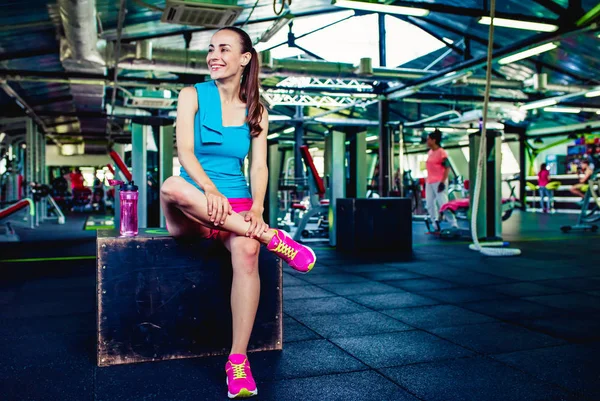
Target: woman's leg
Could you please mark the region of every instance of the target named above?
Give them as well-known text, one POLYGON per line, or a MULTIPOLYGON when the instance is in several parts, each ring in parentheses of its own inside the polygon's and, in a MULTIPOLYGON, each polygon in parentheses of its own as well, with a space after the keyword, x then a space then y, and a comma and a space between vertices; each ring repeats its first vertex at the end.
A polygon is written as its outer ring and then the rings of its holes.
POLYGON ((231 253, 233 276, 231 293, 232 329, 233 340, 230 354, 246 354, 248 344, 252 330, 259 302, 260 292, 260 281, 258 267, 258 259, 260 248, 259 243, 255 240, 244 236, 222 233, 224 245, 231 253))
MULTIPOLYGON (((180 177, 173 176, 167 179, 163 184, 161 188, 161 202, 167 220, 169 232, 174 236, 185 235, 189 229, 189 225, 185 225, 182 215, 209 228, 216 228, 230 232, 239 236, 245 236, 246 233, 250 226, 250 222, 246 222, 243 216, 234 212, 227 217, 224 224, 216 226, 211 220, 208 214, 206 197, 200 190, 180 177), (177 214, 178 210, 182 214, 177 214), (173 228, 170 224, 174 224, 173 228)), ((262 234, 258 240, 267 245, 274 235, 274 231, 270 230, 266 233, 262 234)))

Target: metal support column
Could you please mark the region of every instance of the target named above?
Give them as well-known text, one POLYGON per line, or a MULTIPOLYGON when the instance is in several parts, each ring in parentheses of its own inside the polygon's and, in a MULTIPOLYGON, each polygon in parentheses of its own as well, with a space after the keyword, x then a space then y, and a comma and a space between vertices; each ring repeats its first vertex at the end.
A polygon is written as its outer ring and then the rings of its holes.
POLYGON ((404 197, 404 186, 403 188, 404 182, 404 140, 403 133, 404 127, 401 123, 398 128, 399 139, 398 140, 398 160, 397 164, 398 168, 397 167, 398 175, 398 186, 399 196, 404 197))
POLYGON ((526 155, 526 133, 524 128, 519 134, 519 163, 520 167, 519 186, 519 193, 518 195, 521 200, 521 208, 524 212, 527 208, 527 202, 526 179, 528 171, 528 161, 526 155))
POLYGON ((391 177, 391 162, 390 164, 391 156, 391 131, 388 127, 387 124, 389 120, 389 101, 385 100, 380 100, 379 103, 379 193, 381 197, 385 197, 389 196, 391 177))
POLYGON ((279 145, 275 143, 268 146, 268 172, 269 172, 267 204, 268 216, 268 223, 270 227, 276 228, 278 227, 279 207, 279 182, 281 171, 281 165, 282 155, 279 149, 279 145))
MULTIPOLYGON (((480 240, 492 241, 501 239, 502 231, 501 208, 501 146, 502 142, 500 133, 496 131, 487 131, 486 151, 482 171, 477 170, 479 147, 481 140, 481 133, 471 134, 470 139, 470 198, 474 200, 474 192, 477 180, 481 179, 481 192, 478 205, 477 224, 477 233, 480 240)), ((475 206, 471 205, 470 214, 475 206)))
POLYGON ((297 184, 301 183, 304 178, 304 167, 301 154, 300 152, 300 148, 303 144, 304 131, 304 127, 302 122, 304 115, 302 106, 297 106, 296 109, 295 119, 299 120, 295 127, 295 131, 294 158, 294 168, 296 185, 297 184))
POLYGON ((132 124, 132 174, 134 183, 138 186, 139 193, 138 198, 138 220, 139 228, 147 228, 147 216, 148 212, 147 207, 147 145, 148 135, 151 135, 151 126, 145 126, 138 124, 132 124))
MULTIPOLYGON (((161 187, 167 178, 171 177, 173 172, 173 136, 174 128, 171 124, 167 126, 161 126, 159 130, 159 182, 161 187)), ((162 207, 160 207, 160 222, 159 226, 163 228, 166 227, 166 222, 162 207)))
POLYGON ((352 169, 352 175, 354 179, 352 181, 354 198, 366 198, 368 178, 367 175, 368 171, 367 164, 366 151, 367 147, 366 142, 367 131, 365 131, 356 133, 354 139, 351 143, 350 157, 353 159, 349 162, 352 169))
MULTIPOLYGON (((29 197, 30 188, 30 184, 36 180, 36 150, 37 128, 31 118, 26 119, 26 150, 25 148, 26 165, 23 185, 25 185, 27 189, 25 191, 25 197, 29 197)), ((33 216, 29 213, 30 225, 32 228, 39 225, 37 210, 37 202, 34 206, 35 211, 33 216)))
POLYGON ((325 142, 325 169, 328 199, 330 200, 329 209, 329 241, 330 245, 335 246, 337 242, 336 239, 336 206, 338 198, 344 198, 346 193, 345 145, 345 132, 331 131, 325 142))
POLYGON ((386 14, 382 13, 378 13, 378 22, 379 44, 379 63, 381 67, 385 67, 387 63, 386 50, 386 35, 385 20, 386 14))

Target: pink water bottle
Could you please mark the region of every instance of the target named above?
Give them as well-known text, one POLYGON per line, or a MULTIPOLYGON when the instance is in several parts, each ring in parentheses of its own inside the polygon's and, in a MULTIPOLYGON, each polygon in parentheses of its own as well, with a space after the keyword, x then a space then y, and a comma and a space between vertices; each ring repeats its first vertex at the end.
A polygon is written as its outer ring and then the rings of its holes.
POLYGON ((134 185, 133 181, 127 183, 122 183, 120 186, 120 235, 127 237, 138 236, 138 187, 134 185))

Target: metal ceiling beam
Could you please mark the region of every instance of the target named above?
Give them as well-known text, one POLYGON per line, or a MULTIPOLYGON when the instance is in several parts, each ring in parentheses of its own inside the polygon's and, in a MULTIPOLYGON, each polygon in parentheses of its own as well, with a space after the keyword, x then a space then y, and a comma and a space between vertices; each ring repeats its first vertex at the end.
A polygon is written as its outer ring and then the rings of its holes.
MULTIPOLYGON (((469 39, 473 41, 481 44, 487 47, 488 40, 486 39, 470 33, 464 32, 431 19, 429 19, 418 17, 406 17, 407 20, 414 23, 415 20, 421 20, 432 25, 436 26, 449 32, 469 39)), ((583 77, 561 68, 547 63, 540 60, 536 60, 535 64, 538 64, 548 69, 570 77, 581 82, 587 82, 595 80, 588 77, 583 77)), ((498 49, 502 46, 498 44, 494 44, 494 49, 498 49)))
MULTIPOLYGON (((186 33, 191 33, 211 31, 215 29, 209 28, 196 28, 194 29, 183 29, 173 32, 162 33, 147 35, 136 35, 126 36, 122 38, 122 42, 127 43, 142 40, 182 35, 186 33)), ((332 13, 347 12, 347 9, 336 7, 332 7, 323 9, 307 11, 305 12, 294 13, 294 18, 306 17, 332 13)), ((276 21, 280 19, 280 16, 275 16, 271 17, 268 17, 252 20, 247 23, 244 21, 239 21, 233 24, 236 26, 250 25, 276 21)))
MULTIPOLYGON (((489 11, 482 8, 473 8, 453 6, 446 4, 432 3, 409 1, 392 1, 392 5, 408 7, 416 7, 428 10, 435 13, 439 13, 463 16, 476 17, 489 16, 489 11)), ((495 11, 495 18, 502 18, 550 24, 557 24, 557 20, 550 18, 539 17, 531 15, 501 12, 495 11)))
POLYGON ((19 51, 6 53, 2 53, 0 56, 0 61, 8 61, 26 58, 42 56, 47 55, 54 54, 58 55, 59 51, 59 47, 54 47, 50 48, 45 48, 30 50, 19 51))
POLYGON ((0 84, 0 86, 6 93, 10 97, 26 112, 28 116, 34 120, 36 124, 40 127, 43 133, 53 141, 56 145, 61 146, 62 144, 52 135, 48 133, 48 129, 45 125, 43 120, 39 116, 12 87, 7 83, 5 82, 0 84))
POLYGON ((552 0, 532 0, 542 6, 548 10, 559 16, 563 15, 567 13, 567 9, 563 7, 557 3, 552 0))

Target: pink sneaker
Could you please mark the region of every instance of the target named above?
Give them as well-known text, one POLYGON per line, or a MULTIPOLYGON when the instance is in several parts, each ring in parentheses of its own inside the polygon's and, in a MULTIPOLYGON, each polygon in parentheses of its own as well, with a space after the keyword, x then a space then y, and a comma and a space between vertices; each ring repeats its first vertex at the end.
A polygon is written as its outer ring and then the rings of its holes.
POLYGON ((230 354, 225 366, 227 378, 228 392, 228 398, 233 399, 246 398, 254 396, 258 393, 256 385, 251 372, 249 363, 246 355, 238 354, 230 354))
POLYGON ((273 252, 284 260, 292 268, 302 273, 308 273, 314 266, 316 262, 316 257, 314 253, 310 248, 300 244, 295 241, 285 232, 281 230, 276 230, 275 234, 267 246, 267 249, 273 252))

